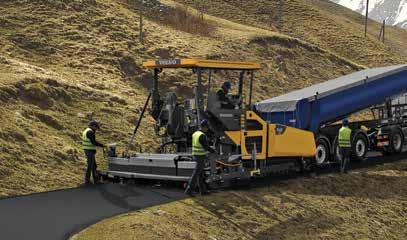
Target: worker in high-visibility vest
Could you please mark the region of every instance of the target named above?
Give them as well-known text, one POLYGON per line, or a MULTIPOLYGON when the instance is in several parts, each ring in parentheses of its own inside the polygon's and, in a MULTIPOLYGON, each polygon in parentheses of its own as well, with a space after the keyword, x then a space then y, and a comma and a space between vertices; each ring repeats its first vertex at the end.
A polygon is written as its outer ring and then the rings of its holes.
POLYGON ((101 128, 99 124, 96 120, 92 120, 88 122, 88 127, 83 131, 82 136, 82 147, 84 151, 87 161, 87 166, 85 174, 85 184, 87 185, 91 184, 90 177, 92 175, 94 184, 98 183, 97 172, 96 155, 96 151, 97 147, 105 148, 103 147, 105 146, 97 141, 96 140, 96 131, 101 128))
POLYGON ((209 146, 208 140, 206 135, 209 130, 209 121, 205 119, 200 122, 200 130, 196 131, 192 136, 192 153, 193 159, 196 163, 196 165, 187 187, 184 193, 192 196, 197 184, 198 184, 199 191, 201 195, 208 193, 204 179, 204 166, 205 162, 208 157, 209 152, 213 153, 215 150, 209 146))
POLYGON ((220 101, 221 105, 221 108, 228 109, 234 109, 235 107, 234 103, 232 101, 229 96, 229 92, 231 88, 231 84, 229 81, 225 81, 222 86, 216 93, 219 101, 220 101))
POLYGON ((341 159, 340 172, 343 173, 347 173, 347 164, 349 163, 351 151, 351 137, 352 131, 349 127, 349 120, 345 118, 342 122, 342 126, 339 131, 338 136, 338 142, 339 150, 341 155, 341 159))

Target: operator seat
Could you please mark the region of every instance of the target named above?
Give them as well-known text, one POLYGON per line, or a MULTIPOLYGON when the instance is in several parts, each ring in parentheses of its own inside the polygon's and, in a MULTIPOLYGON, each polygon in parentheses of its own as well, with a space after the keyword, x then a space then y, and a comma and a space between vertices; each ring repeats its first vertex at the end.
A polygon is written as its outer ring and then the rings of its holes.
POLYGON ((209 92, 208 99, 208 109, 220 109, 221 107, 221 102, 220 102, 216 93, 217 92, 209 92))
POLYGON ((216 92, 209 92, 208 97, 208 102, 207 109, 209 113, 213 116, 220 122, 221 122, 225 130, 240 130, 241 126, 240 125, 240 120, 242 112, 243 112, 242 109, 232 109, 222 108, 221 106, 221 102, 218 98, 216 92))

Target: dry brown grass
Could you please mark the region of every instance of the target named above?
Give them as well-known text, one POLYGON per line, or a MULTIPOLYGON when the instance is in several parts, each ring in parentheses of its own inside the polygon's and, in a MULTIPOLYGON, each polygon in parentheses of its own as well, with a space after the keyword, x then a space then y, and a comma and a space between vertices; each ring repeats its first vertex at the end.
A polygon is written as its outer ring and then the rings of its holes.
MULTIPOLYGON (((304 0, 304 2, 310 5, 314 5, 318 8, 332 15, 340 21, 344 21, 350 24, 353 24, 358 31, 364 31, 364 25, 365 17, 357 12, 350 11, 346 8, 339 5, 333 4, 332 2, 323 0, 304 0)), ((405 39, 407 38, 407 30, 390 26, 386 26, 386 40, 384 44, 385 45, 398 52, 403 56, 407 56, 407 48, 405 39)), ((381 28, 381 24, 373 20, 369 20, 368 25, 368 35, 373 39, 378 37, 381 28)))
MULTIPOLYGON (((389 38, 385 45, 377 40, 377 33, 375 29, 380 29, 380 24, 372 21, 370 24, 372 33, 366 39, 364 36, 364 30, 358 17, 350 11, 324 0, 313 1, 307 0, 294 0, 290 1, 286 1, 284 7, 284 22, 283 33, 291 37, 297 38, 326 50, 355 63, 371 67, 403 63, 407 61, 407 42, 402 40, 407 38, 407 31, 389 28, 389 38)), ((178 0, 176 1, 191 6, 199 6, 207 14, 231 20, 243 24, 265 29, 275 30, 278 23, 274 20, 278 7, 278 1, 260 0, 255 1, 233 0, 214 0, 210 1, 190 0, 178 0)))
POLYGON ((211 36, 215 30, 215 27, 209 23, 205 20, 204 15, 195 15, 189 11, 188 7, 182 6, 176 6, 173 8, 169 8, 168 10, 160 21, 163 24, 168 25, 176 29, 193 34, 204 36, 211 36))
POLYGON ((142 8, 143 12, 143 16, 149 20, 157 23, 161 25, 170 27, 176 30, 185 32, 196 35, 208 37, 212 35, 216 29, 215 26, 205 19, 204 14, 201 12, 184 5, 171 5, 165 4, 165 1, 159 1, 155 0, 149 1, 145 1, 143 5, 141 5, 141 1, 127 0, 120 0, 124 5, 139 13, 142 8))

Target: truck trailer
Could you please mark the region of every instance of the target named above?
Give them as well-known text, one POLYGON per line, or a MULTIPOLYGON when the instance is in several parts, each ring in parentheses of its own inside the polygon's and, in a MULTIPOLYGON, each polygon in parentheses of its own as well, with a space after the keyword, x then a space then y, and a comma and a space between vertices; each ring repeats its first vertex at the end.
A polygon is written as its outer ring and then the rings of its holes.
POLYGON ((311 131, 315 134, 317 147, 316 156, 316 164, 323 164, 336 161, 338 157, 337 134, 339 126, 334 123, 360 111, 371 108, 373 120, 352 122, 351 126, 353 130, 352 151, 354 160, 363 161, 369 150, 379 151, 385 154, 396 154, 402 151, 403 144, 407 135, 405 122, 406 118, 406 104, 403 93, 407 93, 407 64, 369 69, 360 71, 273 98, 256 103, 254 108, 267 122, 271 122, 311 131))

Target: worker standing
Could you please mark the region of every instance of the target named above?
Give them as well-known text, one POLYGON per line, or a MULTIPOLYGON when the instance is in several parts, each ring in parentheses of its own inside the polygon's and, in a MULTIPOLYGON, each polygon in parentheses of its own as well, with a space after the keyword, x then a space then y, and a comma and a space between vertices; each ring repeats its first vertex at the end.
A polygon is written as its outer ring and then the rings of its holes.
POLYGON ((97 171, 96 173, 97 167, 96 160, 95 155, 96 157, 96 151, 97 147, 104 147, 104 145, 96 141, 96 131, 100 129, 100 126, 98 122, 94 120, 90 120, 88 126, 83 132, 82 135, 82 147, 85 153, 85 154, 87 161, 87 167, 85 175, 85 185, 89 185, 91 183, 90 181, 90 177, 92 174, 94 184, 98 184, 97 171))
POLYGON ((235 107, 233 103, 230 99, 228 95, 229 92, 231 88, 231 84, 229 81, 225 81, 222 86, 216 93, 218 98, 221 103, 221 108, 228 109, 234 109, 235 107))
POLYGON ((196 163, 196 165, 191 178, 185 191, 185 194, 192 195, 195 188, 197 184, 201 195, 208 193, 205 185, 204 178, 204 167, 205 161, 208 157, 208 152, 214 152, 216 151, 209 146, 206 134, 208 133, 209 129, 209 121, 205 119, 200 122, 200 130, 196 131, 192 136, 192 153, 193 159, 196 163))
POLYGON ((349 127, 349 120, 345 118, 342 122, 342 126, 339 131, 338 138, 338 143, 341 156, 340 172, 343 173, 347 173, 347 164, 349 163, 351 150, 351 137, 352 131, 349 127))

